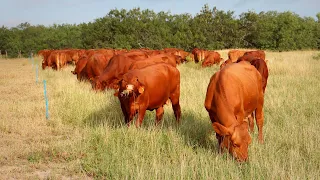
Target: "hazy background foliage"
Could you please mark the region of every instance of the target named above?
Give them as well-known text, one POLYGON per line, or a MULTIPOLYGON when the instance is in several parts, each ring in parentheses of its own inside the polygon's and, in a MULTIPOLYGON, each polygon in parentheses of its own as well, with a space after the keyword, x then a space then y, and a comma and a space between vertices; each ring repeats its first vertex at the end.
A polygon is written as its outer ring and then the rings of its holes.
POLYGON ((189 51, 194 47, 210 49, 241 48, 254 48, 284 51, 291 50, 316 49, 320 49, 320 13, 317 14, 317 20, 311 17, 302 17, 290 11, 284 12, 270 11, 257 13, 253 11, 244 12, 238 17, 235 16, 233 11, 224 12, 215 8, 211 8, 206 4, 199 13, 194 16, 188 13, 182 14, 172 14, 168 12, 161 12, 157 13, 148 9, 143 10, 139 8, 129 10, 121 9, 122 10, 114 9, 108 12, 106 16, 96 19, 92 22, 77 24, 54 24, 48 27, 41 25, 32 25, 27 22, 21 24, 16 27, 9 28, 2 26, 0 29, 0 49, 4 54, 4 49, 8 51, 9 56, 14 57, 18 56, 18 51, 22 50, 22 55, 27 56, 30 51, 36 52, 41 49, 89 48, 128 48, 126 49, 145 47, 152 49, 159 49, 169 47, 176 47, 189 51))

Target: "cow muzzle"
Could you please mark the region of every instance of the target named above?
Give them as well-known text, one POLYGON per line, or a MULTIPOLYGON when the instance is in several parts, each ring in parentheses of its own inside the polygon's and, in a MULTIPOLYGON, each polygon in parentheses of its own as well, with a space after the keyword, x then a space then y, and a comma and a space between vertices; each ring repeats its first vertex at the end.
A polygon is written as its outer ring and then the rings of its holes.
POLYGON ((134 88, 134 85, 130 84, 127 84, 129 85, 126 85, 126 89, 121 92, 120 95, 123 96, 127 96, 131 93, 129 92, 132 92, 134 88))

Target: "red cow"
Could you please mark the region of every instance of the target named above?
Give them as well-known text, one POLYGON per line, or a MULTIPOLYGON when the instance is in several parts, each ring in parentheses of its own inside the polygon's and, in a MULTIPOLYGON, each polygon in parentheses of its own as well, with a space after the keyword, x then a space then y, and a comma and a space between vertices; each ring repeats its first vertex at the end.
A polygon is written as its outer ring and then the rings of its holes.
POLYGON ((248 147, 251 142, 251 138, 248 129, 248 123, 244 119, 250 115, 255 111, 255 115, 258 128, 258 136, 261 143, 263 142, 262 128, 264 119, 263 112, 264 96, 262 86, 260 73, 248 62, 242 62, 238 63, 234 63, 227 66, 214 74, 211 78, 207 90, 205 102, 205 107, 208 112, 219 143, 219 149, 222 150, 226 148, 238 161, 246 161, 248 158, 248 147))
POLYGON ((80 78, 83 79, 87 79, 89 80, 95 77, 100 75, 104 70, 107 65, 108 65, 109 61, 110 60, 106 59, 105 55, 101 53, 97 53, 93 55, 88 59, 88 60, 85 66, 81 72, 80 73, 80 78))
POLYGON ((174 67, 176 67, 176 58, 180 58, 180 56, 177 57, 176 55, 166 54, 162 54, 154 56, 153 56, 143 60, 137 61, 134 62, 130 65, 129 70, 134 69, 140 69, 150 65, 152 65, 160 63, 165 63, 169 64, 174 67))
POLYGON ((207 67, 211 66, 215 64, 219 64, 222 58, 221 58, 219 53, 217 52, 209 51, 211 52, 205 53, 207 54, 205 58, 202 63, 202 67, 207 67))
POLYGON ((98 90, 104 90, 107 86, 107 88, 111 88, 118 89, 118 84, 119 80, 121 80, 122 76, 127 72, 129 68, 132 63, 138 60, 142 60, 148 58, 148 56, 145 52, 139 51, 134 51, 132 52, 124 53, 117 55, 112 58, 107 66, 104 70, 102 74, 93 79, 91 82, 93 89, 98 90))
POLYGON ((55 50, 51 52, 49 56, 48 56, 46 60, 43 60, 42 65, 42 69, 45 69, 47 67, 52 67, 52 69, 57 69, 59 64, 58 62, 57 64, 57 60, 59 56, 59 54, 57 50, 55 50))
POLYGON ((232 62, 236 62, 237 61, 239 57, 243 56, 247 51, 241 50, 230 50, 228 53, 228 57, 232 62))
POLYGON ((81 72, 85 67, 88 61, 88 56, 82 56, 77 62, 74 71, 72 71, 70 72, 76 75, 77 75, 77 79, 80 81, 82 80, 81 73, 81 72))
POLYGON ((265 52, 261 50, 256 50, 258 51, 252 51, 246 52, 243 56, 243 58, 247 57, 250 59, 247 60, 247 61, 249 60, 250 63, 250 60, 253 60, 249 58, 251 56, 251 57, 255 57, 257 59, 261 59, 265 60, 265 52))
POLYGON ((122 79, 119 83, 119 91, 115 94, 119 99, 121 104, 121 108, 123 113, 125 117, 125 122, 129 125, 135 115, 138 113, 138 119, 136 122, 136 126, 141 126, 146 110, 156 110, 156 125, 160 122, 163 116, 164 112, 163 106, 166 104, 167 100, 170 99, 172 103, 172 107, 175 115, 176 121, 179 122, 181 115, 181 110, 179 102, 180 92, 180 73, 178 69, 168 64, 163 63, 159 63, 154 65, 148 66, 142 69, 131 70, 124 75, 122 79))

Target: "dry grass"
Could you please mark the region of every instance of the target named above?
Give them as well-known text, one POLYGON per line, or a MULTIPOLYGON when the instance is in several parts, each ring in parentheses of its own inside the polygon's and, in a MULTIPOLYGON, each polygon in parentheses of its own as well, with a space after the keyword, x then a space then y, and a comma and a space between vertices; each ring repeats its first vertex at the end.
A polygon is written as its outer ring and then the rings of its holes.
MULTIPOLYGON (((36 83, 35 78, 35 67, 32 68, 31 63, 26 59, 11 59, 5 60, 1 59, 0 62, 1 69, 0 74, 0 120, 0 179, 7 179, 11 178, 20 179, 31 178, 63 177, 76 176, 83 177, 79 170, 79 163, 77 157, 71 160, 65 159, 69 156, 63 149, 71 147, 81 139, 85 131, 66 126, 54 121, 49 121, 45 119, 45 112, 43 87, 42 83, 36 83)), ((52 99, 52 92, 49 91, 49 98, 52 99)), ((54 106, 54 102, 50 102, 51 107, 54 106)))
MULTIPOLYGON (((138 129, 134 127, 126 128, 118 100, 113 95, 113 91, 102 93, 94 93, 88 83, 79 83, 71 72, 72 66, 58 72, 50 70, 40 71, 40 79, 46 79, 48 83, 48 88, 50 120, 45 120, 43 92, 43 84, 35 84, 35 71, 26 59, 0 60, 1 107, 0 140, 0 179, 15 178, 57 178, 70 177, 83 179, 88 177, 115 179, 256 179, 318 179, 320 175, 319 127, 319 106, 320 62, 311 58, 319 52, 312 51, 295 52, 267 52, 267 56, 270 73, 265 98, 265 123, 264 130, 265 144, 261 145, 257 143, 257 129, 253 135, 253 141, 249 148, 249 162, 242 164, 237 163, 227 154, 217 154, 217 142, 207 113, 203 105, 207 86, 211 75, 219 69, 216 67, 203 69, 197 64, 191 63, 179 66, 181 74, 181 94, 182 122, 180 126, 175 126, 173 112, 170 106, 165 107, 165 115, 160 127, 154 127, 154 112, 147 112, 142 128, 138 129)), ((220 51, 223 58, 227 59, 227 50, 220 51)))

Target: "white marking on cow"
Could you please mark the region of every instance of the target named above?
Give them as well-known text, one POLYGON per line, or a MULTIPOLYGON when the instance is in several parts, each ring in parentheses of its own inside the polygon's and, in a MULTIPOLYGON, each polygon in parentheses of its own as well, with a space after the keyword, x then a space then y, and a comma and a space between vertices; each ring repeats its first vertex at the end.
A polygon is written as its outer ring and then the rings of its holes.
POLYGON ((126 87, 126 89, 130 91, 134 89, 134 85, 130 84, 129 83, 126 87))

